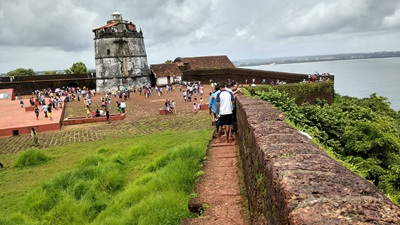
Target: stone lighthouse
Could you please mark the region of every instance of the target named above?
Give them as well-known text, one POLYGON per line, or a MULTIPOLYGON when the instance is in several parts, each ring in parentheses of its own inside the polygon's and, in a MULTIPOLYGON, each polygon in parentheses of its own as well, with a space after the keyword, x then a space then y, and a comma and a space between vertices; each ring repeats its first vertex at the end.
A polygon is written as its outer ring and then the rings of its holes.
POLYGON ((135 24, 122 19, 122 15, 116 10, 112 15, 112 20, 107 21, 107 24, 93 30, 95 37, 94 39, 95 45, 96 79, 96 91, 102 93, 106 92, 109 90, 130 90, 135 86, 140 87, 150 83, 150 74, 145 47, 143 34, 141 30, 137 31, 135 24))

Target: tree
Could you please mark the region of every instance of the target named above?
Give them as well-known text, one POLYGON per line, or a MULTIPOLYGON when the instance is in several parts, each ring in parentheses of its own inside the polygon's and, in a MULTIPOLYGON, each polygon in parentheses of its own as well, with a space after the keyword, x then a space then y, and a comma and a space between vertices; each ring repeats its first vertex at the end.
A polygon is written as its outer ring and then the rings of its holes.
POLYGON ((66 69, 62 72, 65 74, 72 74, 72 71, 70 69, 66 69))
POLYGON ((82 62, 76 62, 78 63, 74 63, 69 70, 74 74, 85 74, 87 73, 87 69, 86 65, 82 62))
POLYGON ((166 59, 165 64, 170 64, 174 62, 171 60, 167 60, 166 59))
POLYGON ((19 68, 13 71, 8 72, 7 75, 8 76, 15 76, 13 77, 22 76, 34 76, 37 74, 33 71, 34 70, 30 68, 30 69, 19 68))
POLYGON ((56 75, 57 73, 57 71, 47 71, 43 73, 45 74, 43 75, 56 75))

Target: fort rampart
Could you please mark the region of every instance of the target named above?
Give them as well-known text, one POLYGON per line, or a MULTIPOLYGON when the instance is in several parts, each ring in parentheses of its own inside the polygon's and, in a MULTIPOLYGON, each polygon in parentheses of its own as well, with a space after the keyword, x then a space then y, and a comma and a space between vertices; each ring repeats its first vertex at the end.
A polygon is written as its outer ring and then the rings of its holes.
MULTIPOLYGON (((181 78, 186 81, 200 81, 203 83, 208 84, 212 80, 215 82, 227 82, 227 80, 235 81, 241 84, 245 84, 246 83, 251 84, 254 78, 256 84, 261 84, 264 79, 267 84, 271 81, 277 82, 277 80, 284 81, 288 83, 296 83, 300 82, 304 79, 308 79, 308 75, 304 74, 287 73, 283 72, 268 71, 249 69, 238 68, 232 69, 219 69, 200 70, 190 70, 184 71, 184 76, 181 78)), ((9 77, 2 77, 2 82, 0 82, 0 89, 5 89, 14 88, 16 95, 24 95, 31 94, 33 90, 37 89, 50 88, 52 89, 70 86, 85 87, 96 89, 96 79, 100 79, 95 76, 91 77, 87 74, 69 74, 65 75, 51 75, 29 76, 14 77, 13 82, 10 82, 9 77)), ((102 78, 103 79, 114 79, 112 78, 102 78)), ((331 78, 333 81, 333 76, 331 78)))
POLYGON ((331 158, 321 149, 285 122, 283 113, 268 103, 261 100, 239 95, 237 105, 238 131, 238 141, 242 168, 250 212, 251 224, 289 224, 293 225, 298 224, 400 224, 400 208, 392 202, 372 184, 347 169, 331 158))
POLYGON ((16 96, 21 95, 27 95, 32 94, 33 91, 37 89, 51 88, 52 89, 65 87, 70 86, 74 86, 81 87, 85 86, 89 88, 96 88, 96 78, 89 78, 87 74, 69 74, 67 75, 48 75, 28 76, 14 77, 13 82, 10 82, 9 77, 2 77, 2 82, 0 82, 0 89, 14 89, 16 96))
POLYGON ((308 79, 308 74, 300 74, 280 72, 249 69, 239 68, 233 69, 221 69, 199 70, 193 70, 183 71, 184 75, 183 79, 186 81, 200 81, 203 83, 209 83, 210 79, 216 82, 225 82, 229 79, 237 82, 243 84, 247 81, 248 84, 251 84, 254 78, 256 84, 261 84, 263 79, 269 84, 272 79, 274 82, 278 79, 282 81, 286 81, 288 83, 298 83, 304 79, 308 79))

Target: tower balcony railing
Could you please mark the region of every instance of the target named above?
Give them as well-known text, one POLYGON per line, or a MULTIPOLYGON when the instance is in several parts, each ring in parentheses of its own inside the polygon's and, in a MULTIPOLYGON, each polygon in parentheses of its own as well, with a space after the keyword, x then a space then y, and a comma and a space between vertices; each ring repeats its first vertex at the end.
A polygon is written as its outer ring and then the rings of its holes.
POLYGON ((143 38, 143 33, 139 32, 132 32, 128 31, 126 32, 100 32, 95 35, 95 38, 133 38, 143 38))

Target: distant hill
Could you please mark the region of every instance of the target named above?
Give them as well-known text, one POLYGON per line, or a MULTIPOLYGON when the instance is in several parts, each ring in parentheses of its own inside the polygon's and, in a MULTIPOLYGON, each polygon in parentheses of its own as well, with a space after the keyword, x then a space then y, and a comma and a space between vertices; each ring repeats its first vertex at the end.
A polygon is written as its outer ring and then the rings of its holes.
POLYGON ((233 62, 236 67, 251 66, 263 65, 272 64, 284 64, 293 63, 312 62, 323 61, 346 60, 362 59, 375 58, 383 58, 400 57, 400 51, 385 51, 383 52, 361 53, 334 54, 328 55, 304 56, 285 57, 277 58, 261 59, 257 59, 237 60, 233 62))

